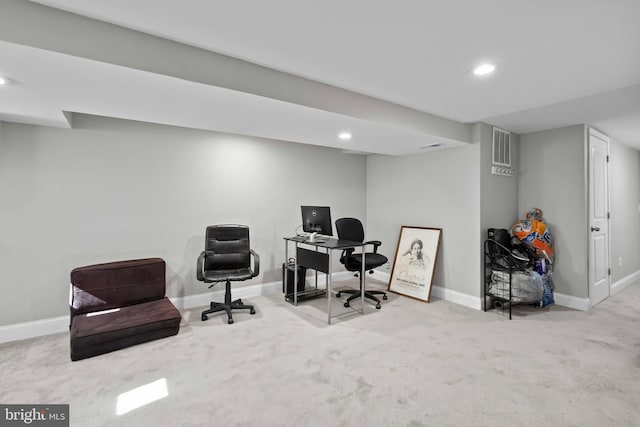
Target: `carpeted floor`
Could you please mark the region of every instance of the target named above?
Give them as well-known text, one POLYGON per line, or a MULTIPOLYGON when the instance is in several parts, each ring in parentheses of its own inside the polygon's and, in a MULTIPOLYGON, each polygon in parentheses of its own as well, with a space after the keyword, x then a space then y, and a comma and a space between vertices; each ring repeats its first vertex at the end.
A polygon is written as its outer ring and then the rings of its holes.
MULTIPOLYGON (((496 426, 639 426, 640 418, 640 284, 634 284, 586 313, 555 306, 543 309, 518 307, 512 320, 492 312, 484 313, 437 299, 428 304, 391 294, 380 311, 368 304, 365 315, 349 314, 327 325, 325 300, 316 300, 293 307, 279 295, 249 299, 257 309, 256 315, 234 314, 235 323, 229 326, 224 315, 214 316, 202 323, 199 309, 186 311, 179 335, 77 362, 69 360, 69 336, 65 333, 0 345, 0 403, 70 403, 71 426, 496 426), (152 400, 158 390, 160 398, 137 408, 127 407, 126 393, 146 385, 141 399, 152 400)), ((338 287, 357 286, 355 282, 341 282, 338 287)), ((370 279, 372 288, 385 286, 370 279)))

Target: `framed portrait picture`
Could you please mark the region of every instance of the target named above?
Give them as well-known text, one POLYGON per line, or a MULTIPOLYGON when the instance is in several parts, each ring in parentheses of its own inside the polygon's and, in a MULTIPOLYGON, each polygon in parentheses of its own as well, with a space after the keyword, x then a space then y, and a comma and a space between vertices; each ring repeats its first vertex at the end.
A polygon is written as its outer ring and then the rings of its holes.
POLYGON ((430 301, 432 282, 442 232, 441 228, 402 226, 399 237, 388 289, 389 291, 426 302, 430 301))

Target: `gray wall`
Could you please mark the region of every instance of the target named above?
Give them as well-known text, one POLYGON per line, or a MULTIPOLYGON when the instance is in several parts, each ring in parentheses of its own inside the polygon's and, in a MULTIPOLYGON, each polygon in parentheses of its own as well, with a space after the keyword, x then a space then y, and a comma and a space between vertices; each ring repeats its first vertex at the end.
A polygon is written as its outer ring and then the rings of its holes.
POLYGON ((480 187, 479 170, 480 144, 473 144, 460 148, 430 152, 414 156, 396 157, 373 155, 367 156, 367 238, 381 240, 384 244, 379 250, 390 259, 394 258, 401 225, 443 228, 443 233, 433 285, 480 297, 479 277, 480 267, 478 252, 480 245, 480 187))
MULTIPOLYGON (((491 126, 474 124, 474 145, 404 157, 349 155, 334 149, 76 114, 72 130, 0 122, 0 268, 5 296, 0 304, 0 326, 67 314, 69 273, 72 268, 93 263, 141 257, 164 257, 168 267, 168 296, 181 296, 207 292, 195 279, 195 260, 203 245, 204 227, 217 223, 245 223, 251 227, 252 244, 262 257, 262 274, 246 284, 280 281, 279 267, 284 257, 283 235, 292 235, 300 221, 300 204, 330 204, 334 218, 352 216, 366 219, 367 238, 383 240, 381 252, 393 260, 401 225, 443 227, 443 239, 433 284, 476 297, 481 295, 481 258, 478 254, 488 226, 508 227, 532 207, 541 207, 555 237, 557 255, 554 276, 557 292, 588 298, 585 198, 584 126, 527 134, 514 139, 514 168, 518 170, 518 179, 490 175, 491 126), (311 160, 320 167, 308 167, 311 160)), ((640 271, 640 211, 640 153, 615 142, 611 142, 612 282, 640 271)))
MULTIPOLYGON (((481 193, 480 204, 480 246, 478 250, 478 255, 482 264, 484 260, 484 241, 487 237, 487 228, 504 228, 510 230, 518 218, 518 169, 519 135, 511 132, 511 169, 515 171, 511 177, 491 174, 492 162, 493 136, 493 126, 482 123, 473 124, 474 143, 480 144, 480 189, 481 193)), ((482 274, 478 278, 480 290, 484 289, 482 274)))
POLYGON ((640 270, 640 152, 612 140, 610 144, 610 178, 611 244, 612 276, 612 284, 640 270), (622 267, 619 261, 622 257, 622 267))
POLYGON ((587 267, 588 251, 587 240, 585 160, 585 126, 579 125, 571 127, 521 135, 520 143, 518 191, 518 211, 521 217, 533 207, 542 209, 546 221, 555 239, 556 256, 553 276, 556 292, 582 298, 588 298, 588 271, 587 267))
POLYGON ((486 229, 491 228, 503 228, 510 229, 518 219, 518 169, 519 135, 511 132, 511 168, 515 171, 510 177, 491 174, 492 160, 492 149, 493 127, 483 123, 475 123, 474 128, 474 142, 479 142, 481 147, 480 158, 481 206, 481 225, 482 239, 486 239, 486 229))
POLYGON ((82 265, 142 257, 163 257, 168 267, 168 296, 180 296, 206 292, 205 286, 195 280, 196 259, 203 246, 205 226, 218 223, 242 223, 251 227, 252 245, 261 256, 261 275, 245 284, 278 281, 281 277, 280 266, 284 259, 284 236, 293 235, 300 222, 300 204, 325 204, 331 206, 333 217, 347 216, 366 217, 366 158, 343 153, 338 150, 248 137, 88 116, 75 115, 73 130, 4 123, 0 151, 0 266, 3 294, 0 305, 0 326, 65 315, 68 311, 69 270, 82 265))

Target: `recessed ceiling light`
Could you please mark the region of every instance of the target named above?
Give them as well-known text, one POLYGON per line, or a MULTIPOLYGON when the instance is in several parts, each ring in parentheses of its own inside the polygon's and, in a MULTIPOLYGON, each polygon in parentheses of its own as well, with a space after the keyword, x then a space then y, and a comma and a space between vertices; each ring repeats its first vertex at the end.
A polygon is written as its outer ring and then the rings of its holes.
POLYGON ((352 138, 352 134, 348 132, 341 132, 338 136, 340 140, 347 141, 351 139, 352 138))
POLYGON ((11 82, 10 81, 8 78, 0 76, 0 85, 7 85, 11 82))
POLYGON ((487 63, 479 65, 475 68, 474 68, 473 72, 474 74, 479 76, 486 75, 492 73, 495 69, 496 68, 494 64, 487 63))

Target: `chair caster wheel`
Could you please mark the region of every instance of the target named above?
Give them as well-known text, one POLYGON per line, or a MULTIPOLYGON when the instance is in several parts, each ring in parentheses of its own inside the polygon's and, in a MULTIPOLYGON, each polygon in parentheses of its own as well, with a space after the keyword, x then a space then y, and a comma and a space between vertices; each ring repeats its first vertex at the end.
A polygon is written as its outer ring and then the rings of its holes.
POLYGON ((204 321, 208 320, 208 316, 204 314, 201 315, 201 320, 204 321))
POLYGON ((228 324, 233 324, 234 322, 235 321, 231 318, 228 319, 228 324))
POLYGON ((257 312, 253 309, 251 309, 250 312, 251 315, 253 315, 257 312))
POLYGON ((376 304, 375 308, 377 309, 381 309, 381 305, 379 304, 380 303, 376 304))
POLYGON ((336 295, 337 298, 339 298, 341 294, 340 292, 337 292, 336 295))
POLYGON ((386 294, 384 295, 383 296, 383 300, 387 300, 388 299, 386 294))
POLYGON ((350 307, 350 306, 349 302, 345 302, 344 305, 344 307, 350 307))

